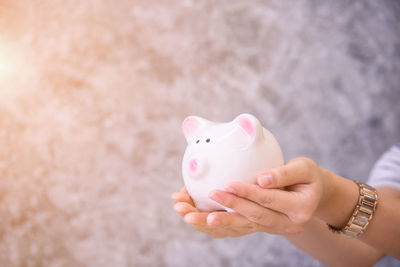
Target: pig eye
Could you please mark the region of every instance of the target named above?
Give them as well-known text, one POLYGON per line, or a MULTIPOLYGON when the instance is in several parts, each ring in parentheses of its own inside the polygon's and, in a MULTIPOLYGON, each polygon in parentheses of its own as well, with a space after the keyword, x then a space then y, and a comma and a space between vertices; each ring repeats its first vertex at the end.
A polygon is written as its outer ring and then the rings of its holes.
POLYGON ((197 140, 196 143, 197 144, 201 141, 199 140, 197 140))
POLYGON ((210 138, 206 139, 206 142, 209 143, 210 142, 210 138))

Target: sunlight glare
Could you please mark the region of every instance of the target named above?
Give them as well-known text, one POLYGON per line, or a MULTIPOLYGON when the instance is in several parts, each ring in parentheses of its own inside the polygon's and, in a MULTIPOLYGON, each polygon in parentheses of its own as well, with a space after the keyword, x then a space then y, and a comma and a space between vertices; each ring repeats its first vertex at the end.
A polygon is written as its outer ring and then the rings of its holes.
POLYGON ((10 49, 7 48, 7 47, 0 43, 0 79, 3 79, 13 74, 16 70, 16 62, 13 60, 10 49))
POLYGON ((10 93, 16 93, 17 89, 20 88, 22 83, 25 79, 26 69, 28 69, 28 62, 22 62, 23 57, 20 51, 11 46, 4 42, 2 42, 0 38, 0 90, 1 98, 10 93))

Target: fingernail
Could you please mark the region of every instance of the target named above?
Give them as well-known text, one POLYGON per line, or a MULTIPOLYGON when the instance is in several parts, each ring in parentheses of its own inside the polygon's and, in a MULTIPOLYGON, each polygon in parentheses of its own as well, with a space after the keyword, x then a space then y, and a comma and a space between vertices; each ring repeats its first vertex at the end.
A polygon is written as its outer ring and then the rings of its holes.
POLYGON ((190 213, 184 216, 184 221, 188 223, 193 223, 194 222, 194 218, 193 217, 190 213))
POLYGON ((212 215, 210 217, 210 214, 207 218, 207 223, 212 226, 215 226, 220 224, 220 221, 216 216, 212 215))
POLYGON ((237 194, 237 192, 234 188, 227 186, 229 187, 227 187, 224 189, 225 191, 233 194, 237 194))
POLYGON ((174 208, 174 210, 178 212, 182 210, 183 206, 182 203, 175 203, 174 208))
POLYGON ((213 200, 219 203, 222 203, 223 202, 223 198, 220 193, 216 191, 212 191, 209 197, 213 200))
POLYGON ((273 182, 273 176, 269 173, 265 174, 263 174, 258 177, 258 181, 259 185, 263 186, 261 187, 266 187, 272 184, 273 182))

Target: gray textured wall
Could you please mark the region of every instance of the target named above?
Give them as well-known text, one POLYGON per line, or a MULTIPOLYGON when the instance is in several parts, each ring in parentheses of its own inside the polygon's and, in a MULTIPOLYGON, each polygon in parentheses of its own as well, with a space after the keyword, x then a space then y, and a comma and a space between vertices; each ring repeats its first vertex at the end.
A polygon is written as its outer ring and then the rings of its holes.
POLYGON ((317 262, 293 247, 281 237, 261 234, 235 239, 214 240, 187 227, 174 212, 170 194, 182 186, 180 167, 185 142, 180 130, 181 119, 190 114, 197 114, 213 120, 228 121, 243 111, 253 113, 273 132, 281 144, 287 159, 302 155, 311 157, 323 166, 347 177, 365 180, 374 161, 393 143, 400 141, 400 7, 398 0, 374 1, 352 0, 322 1, 310 0, 232 1, 156 0, 120 1, 0 0, 0 266, 296 266, 320 266, 317 262))

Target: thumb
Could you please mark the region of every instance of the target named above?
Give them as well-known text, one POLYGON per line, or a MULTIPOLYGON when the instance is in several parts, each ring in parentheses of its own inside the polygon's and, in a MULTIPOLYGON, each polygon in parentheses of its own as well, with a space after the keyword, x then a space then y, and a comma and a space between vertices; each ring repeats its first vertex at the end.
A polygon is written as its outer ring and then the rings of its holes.
POLYGON ((264 188, 282 188, 288 186, 299 184, 306 184, 311 182, 313 178, 312 176, 312 172, 314 168, 318 168, 318 165, 312 160, 308 158, 295 158, 287 163, 287 164, 279 167, 273 168, 257 176, 257 181, 258 185, 264 188))

